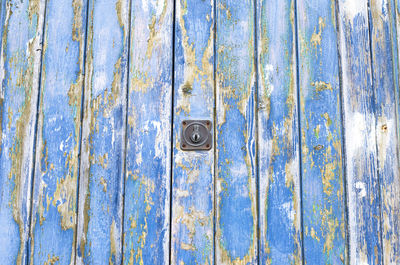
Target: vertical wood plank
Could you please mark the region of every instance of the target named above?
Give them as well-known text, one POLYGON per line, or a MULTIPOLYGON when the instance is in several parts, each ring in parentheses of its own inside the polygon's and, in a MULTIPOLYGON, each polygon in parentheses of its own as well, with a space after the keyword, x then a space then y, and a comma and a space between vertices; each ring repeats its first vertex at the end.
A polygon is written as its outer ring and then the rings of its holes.
POLYGON ((40 102, 38 124, 35 173, 34 179, 33 202, 31 231, 30 264, 44 264, 52 260, 65 264, 73 264, 75 260, 75 242, 77 207, 77 199, 80 141, 81 119, 81 106, 82 100, 85 35, 86 25, 86 1, 74 1, 52 0, 47 3, 43 55, 40 102))
POLYGON ((182 120, 191 119, 213 120, 214 116, 214 35, 214 9, 212 0, 201 1, 193 0, 176 0, 175 29, 175 72, 174 95, 173 166, 172 207, 171 264, 214 264, 213 224, 214 212, 214 149, 209 151, 183 152, 180 148, 180 133, 182 120))
POLYGON ((342 144, 342 127, 339 76, 339 67, 336 25, 335 1, 297 0, 299 67, 300 132, 301 131, 302 194, 304 249, 304 262, 308 264, 344 264, 346 260, 346 233, 344 179, 342 144))
MULTIPOLYGON (((0 36, 3 36, 4 28, 5 19, 6 13, 6 5, 7 1, 2 1, 0 4, 0 36)), ((2 44, 3 39, 2 37, 0 40, 0 49, 2 44)))
MULTIPOLYGON (((389 0, 389 6, 390 22, 392 38, 392 51, 394 62, 394 67, 393 65, 394 70, 395 82, 395 89, 397 121, 397 131, 398 143, 400 143, 400 131, 399 126, 400 128, 400 79, 399 75, 400 67, 400 0, 389 0)), ((400 154, 398 157, 400 162, 400 154)), ((398 148, 400 151, 400 146, 398 148)))
POLYGON ((81 177, 79 191, 79 207, 77 245, 77 264, 100 264, 106 262, 110 264, 121 264, 122 260, 123 185, 124 181, 124 174, 127 80, 129 29, 129 0, 89 0, 89 13, 86 55, 86 71, 82 141, 81 177))
POLYGON ((1 262, 7 264, 27 264, 27 249, 31 200, 31 192, 32 174, 34 163, 34 144, 39 87, 41 55, 45 1, 41 0, 22 1, 18 0, 2 1, 5 7, 0 64, 1 89, 0 93, 1 117, 0 121, 2 134, 0 140, 0 227, 0 250, 1 262))
MULTIPOLYGON (((400 101, 400 79, 399 75, 400 65, 400 40, 399 36, 400 32, 400 0, 388 0, 388 4, 389 20, 391 39, 392 49, 393 67, 393 71, 395 86, 395 98, 397 129, 397 140, 400 144, 400 131, 399 127, 400 123, 400 105, 399 107, 400 101)), ((399 161, 400 164, 400 155, 398 155, 399 161)), ((398 149, 400 152, 400 145, 398 149)))
POLYGON ((380 218, 380 201, 379 182, 377 172, 377 152, 375 124, 376 124, 374 101, 374 91, 372 85, 370 43, 368 21, 368 4, 366 0, 339 0, 340 51, 341 57, 344 120, 346 155, 346 166, 348 201, 350 258, 350 264, 382 264, 382 250, 380 218))
POLYGON ((260 242, 260 264, 302 264, 301 241, 300 177, 299 156, 298 109, 297 92, 296 34, 295 23, 295 1, 258 0, 257 5, 257 21, 258 63, 258 82, 259 86, 258 93, 259 150, 260 242))
POLYGON ((380 183, 381 201, 381 216, 383 256, 383 260, 384 264, 400 264, 400 182, 398 152, 397 123, 396 106, 396 76, 394 75, 397 71, 397 61, 395 64, 392 49, 397 47, 392 45, 392 34, 390 26, 390 15, 391 11, 388 0, 370 0, 370 16, 372 64, 372 73, 375 98, 376 127, 378 174, 380 183))
POLYGON ((216 161, 217 165, 216 194, 216 258, 218 264, 253 264, 257 262, 258 243, 257 220, 258 211, 257 207, 256 166, 256 127, 255 110, 256 106, 255 93, 255 87, 256 71, 255 67, 254 8, 254 1, 216 0, 217 21, 216 46, 216 81, 217 85, 216 126, 216 161))
POLYGON ((169 264, 170 203, 171 147, 172 87, 172 67, 173 5, 173 0, 163 0, 153 1, 141 0, 132 2, 131 38, 129 76, 129 97, 127 135, 127 150, 125 184, 123 264, 169 264))

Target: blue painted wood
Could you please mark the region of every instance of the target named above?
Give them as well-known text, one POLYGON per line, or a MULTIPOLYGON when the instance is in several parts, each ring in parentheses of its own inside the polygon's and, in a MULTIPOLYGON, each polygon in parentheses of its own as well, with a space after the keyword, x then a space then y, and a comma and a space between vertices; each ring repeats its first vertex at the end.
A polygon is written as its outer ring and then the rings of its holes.
POLYGON ((86 71, 82 145, 82 154, 79 193, 79 207, 77 245, 77 264, 101 264, 106 262, 110 264, 122 264, 122 238, 124 170, 127 82, 129 32, 129 0, 90 0, 86 55, 86 71))
MULTIPOLYGON (((395 88, 396 111, 397 115, 397 131, 398 143, 400 143, 400 128, 399 130, 400 124, 400 80, 399 76, 400 64, 400 37, 399 39, 400 33, 400 0, 389 0, 390 28, 391 32, 392 46, 392 54, 394 66, 395 88)), ((400 164, 400 155, 398 155, 399 161, 400 164)), ((400 150, 400 146, 398 149, 400 150)))
MULTIPOLYGON (((390 29, 392 48, 393 68, 393 72, 395 84, 395 102, 397 117, 397 135, 398 139, 397 142, 400 143, 400 128, 399 130, 400 122, 400 79, 399 75, 400 65, 400 38, 399 40, 400 32, 400 0, 388 0, 389 8, 390 29)), ((400 155, 398 155, 399 161, 400 164, 400 155)))
MULTIPOLYGON (((398 124, 397 122, 398 139, 398 143, 400 143, 400 87, 400 80, 399 76, 400 68, 400 0, 390 0, 392 12, 392 34, 393 52, 395 60, 394 62, 397 63, 397 67, 395 67, 396 70, 395 75, 397 83, 396 88, 396 94, 397 118, 398 124)), ((400 162, 400 154, 399 156, 399 164, 400 162)))
POLYGON ((335 5, 333 1, 297 0, 299 67, 300 130, 301 134, 302 192, 304 251, 304 262, 308 264, 344 264, 346 259, 346 239, 344 179, 342 145, 342 128, 339 77, 339 67, 337 43, 335 5))
POLYGON ((399 62, 400 0, 279 1, 187 0, 134 1, 124 0, 49 0, 5 0, 0 3, 1 46, 0 55, 0 226, 0 259, 2 264, 121 264, 292 264, 352 264, 400 264, 400 250, 399 101, 399 62), (208 152, 182 152, 180 148, 180 130, 183 119, 208 119, 214 122, 215 149, 208 152), (349 215, 346 221, 346 198, 349 215))
POLYGON ((296 38, 295 17, 295 1, 257 0, 257 13, 258 71, 258 118, 259 128, 258 132, 259 144, 259 196, 260 236, 260 264, 302 264, 301 242, 300 173, 298 119, 297 84, 296 38))
POLYGON ((1 35, 0 44, 0 49, 3 41, 4 24, 5 22, 6 10, 6 5, 7 1, 2 1, 0 4, 0 37, 1 35))
POLYGON ((383 264, 400 264, 400 178, 398 154, 397 122, 396 107, 396 77, 395 75, 397 64, 394 64, 392 49, 392 41, 390 25, 390 7, 387 0, 370 0, 370 23, 372 62, 372 72, 375 101, 377 152, 378 173, 380 184, 381 210, 381 232, 383 251, 383 264))
POLYGON ((214 213, 214 151, 183 152, 180 148, 180 133, 182 121, 186 119, 198 119, 209 120, 214 124, 214 56, 214 14, 213 1, 179 0, 176 4, 175 29, 175 66, 174 101, 173 161, 173 174, 171 240, 171 264, 214 264, 214 244, 213 239, 214 227, 213 223, 214 213))
POLYGON ((339 7, 340 46, 341 62, 345 138, 348 209, 348 220, 350 253, 349 254, 350 264, 382 264, 382 251, 380 213, 380 198, 378 174, 376 133, 375 129, 376 123, 374 99, 374 90, 372 84, 370 40, 368 22, 368 4, 366 0, 339 0, 339 7))
POLYGON ((216 161, 217 165, 216 174, 216 241, 216 260, 218 264, 253 264, 257 262, 258 233, 256 184, 257 180, 256 167, 256 129, 255 110, 256 106, 255 89, 255 48, 254 1, 217 0, 216 5, 216 85, 217 102, 216 107, 216 161))
POLYGON ((123 257, 123 264, 169 264, 170 205, 171 149, 172 90, 173 32, 173 2, 169 0, 153 1, 141 0, 132 2, 131 42, 130 53, 127 140, 126 173, 125 178, 125 191, 123 257))
POLYGON ((77 199, 80 141, 81 119, 81 111, 84 69, 84 52, 86 21, 86 1, 72 1, 54 0, 47 3, 46 12, 40 100, 37 137, 31 230, 30 264, 44 264, 54 260, 64 264, 73 264, 75 259, 75 242, 77 207, 77 199))
POLYGON ((45 1, 30 1, 9 0, 2 1, 3 11, 2 42, 0 62, 0 76, 1 80, 0 101, 1 108, 0 121, 2 134, 0 140, 0 250, 1 264, 26 264, 28 255, 27 250, 31 197, 31 188, 34 159, 34 142, 36 122, 37 104, 39 89, 41 54, 41 47, 45 1))

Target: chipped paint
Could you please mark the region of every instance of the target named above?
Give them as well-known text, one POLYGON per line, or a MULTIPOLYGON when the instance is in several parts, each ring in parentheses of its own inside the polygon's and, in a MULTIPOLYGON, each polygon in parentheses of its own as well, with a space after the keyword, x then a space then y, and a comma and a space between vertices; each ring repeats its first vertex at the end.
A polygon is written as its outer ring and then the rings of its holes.
POLYGON ((2 23, 1 75, 2 86, 0 92, 1 104, 0 111, 2 132, 0 144, 2 170, 0 174, 2 179, 1 188, 2 198, 0 219, 3 226, 8 226, 8 232, 2 235, 1 245, 7 245, 7 252, 2 252, 2 261, 8 263, 23 264, 27 263, 27 251, 29 231, 28 227, 30 212, 31 191, 34 142, 34 130, 36 123, 36 115, 39 79, 42 32, 43 23, 44 1, 25 1, 16 6, 10 1, 1 3, 5 10, 4 24, 2 23), (9 126, 3 127, 6 123, 9 126))
POLYGON ((74 263, 75 255, 76 208, 77 204, 78 174, 80 140, 82 87, 83 83, 85 16, 86 3, 81 0, 75 0, 70 3, 48 3, 46 10, 46 28, 43 51, 42 75, 39 120, 39 125, 41 129, 38 133, 34 194, 32 225, 31 229, 34 240, 31 249, 31 264, 45 262, 49 255, 58 259, 51 262, 70 263, 74 263), (50 249, 46 244, 49 231, 56 228, 61 236, 55 240, 50 249), (53 85, 58 87, 58 93, 51 93, 53 85), (59 51, 50 53, 56 47, 63 47, 59 51), (64 14, 63 19, 59 18, 60 11, 64 14), (64 74, 58 75, 60 68, 64 74), (70 52, 76 55, 71 58, 70 52), (68 66, 62 63, 68 61, 68 66))
POLYGON ((170 167, 171 163, 170 152, 171 121, 172 73, 171 69, 172 53, 172 40, 173 6, 171 1, 164 0, 144 1, 132 1, 131 14, 132 19, 131 32, 129 79, 129 87, 128 128, 126 158, 126 171, 124 217, 124 228, 125 234, 123 240, 124 249, 123 258, 123 264, 164 264, 169 262, 169 245, 170 197, 170 167))
POLYGON ((334 11, 335 5, 332 5, 332 1, 320 1, 317 5, 309 6, 308 0, 297 2, 298 8, 299 42, 299 63, 302 71, 299 77, 300 91, 300 120, 302 152, 302 186, 303 224, 307 229, 309 233, 304 235, 304 262, 314 264, 343 264, 343 257, 347 255, 345 220, 345 202, 343 170, 341 104, 339 90, 339 72, 337 67, 331 67, 339 64, 339 57, 336 47, 338 42, 336 32, 334 11))
POLYGON ((369 36, 370 26, 368 22, 369 14, 367 2, 342 0, 339 4, 339 13, 341 14, 339 22, 340 36, 340 46, 343 87, 343 101, 346 155, 346 174, 347 182, 349 242, 350 251, 348 260, 352 264, 380 264, 382 257, 382 243, 380 237, 380 221, 379 192, 377 169, 376 120, 375 114, 374 91, 372 81, 370 40, 369 36), (357 183, 363 183, 363 189, 357 189, 357 183))
POLYGON ((393 55, 392 50, 392 38, 390 28, 390 9, 389 1, 385 0, 372 0, 370 4, 370 20, 371 38, 372 72, 375 102, 376 124, 377 158, 380 193, 381 216, 382 258, 384 264, 395 264, 400 262, 400 176, 399 165, 398 144, 395 107, 397 105, 396 96, 396 71, 397 67, 395 62, 391 64, 388 62, 393 55))
POLYGON ((254 31, 254 6, 252 2, 232 3, 228 1, 217 1, 217 25, 216 42, 217 49, 216 68, 216 85, 217 105, 216 128, 217 132, 216 139, 218 151, 216 155, 217 162, 216 203, 216 258, 218 263, 225 264, 246 264, 255 262, 257 250, 257 207, 255 193, 256 174, 254 146, 255 136, 254 132, 255 126, 255 96, 254 92, 255 78, 254 51, 255 46, 254 31), (237 203, 243 206, 241 212, 234 210, 237 203), (241 27, 234 27, 237 23, 241 27), (241 231, 239 236, 239 227, 241 231))
POLYGON ((108 262, 112 264, 214 264, 250 264, 259 260, 261 264, 301 264, 303 257, 306 264, 396 264, 400 262, 399 249, 400 205, 399 201, 398 110, 398 55, 394 31, 399 31, 399 2, 395 0, 349 1, 287 1, 260 0, 256 3, 217 0, 215 8, 212 1, 179 0, 176 4, 176 21, 173 21, 173 5, 168 0, 136 1, 118 0, 74 0, 69 2, 36 0, 18 1, 8 0, 1 4, 2 45, 0 57, 0 78, 3 84, 0 93, 0 146, 2 170, 0 221, 7 229, 0 238, 0 244, 9 246, 1 258, 8 264, 75 264, 79 264, 108 262), (217 151, 183 153, 179 147, 180 121, 193 118, 214 119, 217 151), (339 23, 339 48, 342 62, 338 64, 336 15, 339 23), (297 102, 297 66, 300 70, 300 102, 297 102), (90 6, 88 34, 86 37, 86 6, 90 6), (214 8, 218 9, 217 35, 214 30, 214 8), (170 141, 173 140, 173 167, 171 172, 170 141), (254 51, 257 44, 259 65, 254 65, 254 51), (79 183, 79 202, 77 197, 79 164, 82 174, 79 183), (172 23, 175 23, 175 45, 172 44, 172 23), (344 211, 346 190, 349 220, 344 211), (171 115, 174 115, 174 131, 171 139, 171 115), (85 91, 84 111, 81 107, 84 85, 85 91), (82 110, 84 115, 82 136, 80 140, 82 110), (296 61, 296 49, 299 49, 299 67, 296 61), (171 87, 172 73, 175 78, 174 91, 171 87), (33 164, 35 160, 34 178, 30 177, 33 164), (170 70, 175 59, 175 74, 170 70), (38 96, 40 72, 42 85, 38 96), (30 194, 33 180, 32 208, 30 194), (42 44, 42 27, 46 30, 42 44), (44 62, 40 70, 41 53, 44 62))
MULTIPOLYGON (((173 179, 172 215, 171 262, 175 264, 213 264, 213 255, 213 197, 213 165, 214 161, 212 152, 184 152, 180 150, 179 134, 177 130, 174 134, 173 179)), ((176 10, 176 29, 175 60, 176 66, 175 71, 174 112, 174 128, 180 128, 180 123, 185 119, 206 119, 213 120, 214 108, 214 69, 213 65, 214 45, 214 18, 212 1, 205 1, 201 2, 189 0, 177 1, 176 10), (199 13, 195 10, 204 10, 199 13)))
MULTIPOLYGON (((321 17, 319 17, 318 22, 318 29, 316 25, 314 28, 314 31, 311 37, 310 42, 312 46, 314 46, 315 50, 319 45, 320 47, 322 39, 322 34, 324 29, 326 25, 325 23, 325 19, 321 17)), ((322 52, 322 49, 321 50, 322 52)))
POLYGON ((60 260, 58 256, 50 256, 50 254, 48 254, 48 258, 46 262, 44 262, 44 265, 54 265, 60 260))
POLYGON ((114 261, 117 255, 118 255, 117 250, 118 252, 117 248, 119 244, 117 241, 119 237, 116 233, 117 233, 116 229, 117 231, 115 220, 113 220, 110 227, 110 241, 111 241, 110 245, 110 249, 109 264, 115 264, 114 261))
POLYGON ((311 86, 315 87, 315 91, 317 92, 321 92, 327 90, 333 91, 332 85, 328 83, 321 81, 315 81, 317 82, 313 82, 312 81, 311 86))
POLYGON ((121 242, 123 197, 119 191, 123 190, 124 171, 125 126, 127 74, 128 67, 127 62, 129 33, 129 1, 124 0, 104 1, 95 1, 89 0, 89 14, 85 69, 86 75, 82 141, 81 179, 79 193, 79 209, 77 238, 78 244, 77 264, 96 263, 106 260, 111 264, 120 264, 122 260, 122 246, 121 242), (103 242, 102 247, 94 242, 103 242))

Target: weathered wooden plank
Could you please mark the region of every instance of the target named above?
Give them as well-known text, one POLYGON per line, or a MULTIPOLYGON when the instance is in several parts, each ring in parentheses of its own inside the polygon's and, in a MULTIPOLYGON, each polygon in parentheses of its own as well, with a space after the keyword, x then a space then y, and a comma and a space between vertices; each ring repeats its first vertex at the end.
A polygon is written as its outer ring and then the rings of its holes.
POLYGON ((0 121, 2 134, 0 140, 0 226, 0 250, 1 262, 5 264, 27 264, 27 248, 31 199, 31 187, 34 162, 33 156, 39 86, 41 55, 41 46, 45 4, 44 0, 29 1, 9 0, 5 1, 5 18, 3 26, 2 45, 0 61, 0 73, 1 80, 0 103, 2 112, 0 121))
POLYGON ((203 1, 191 0, 180 0, 176 2, 175 33, 175 59, 174 118, 173 143, 174 148, 173 165, 173 176, 172 205, 171 264, 214 264, 214 244, 213 240, 214 224, 214 151, 184 152, 180 149, 180 133, 182 121, 186 119, 198 119, 209 120, 213 123, 214 111, 214 9, 212 0, 203 1))
POLYGON ((43 264, 57 261, 63 264, 73 264, 75 259, 75 242, 77 207, 77 199, 80 141, 84 56, 86 21, 86 1, 74 1, 52 0, 47 3, 46 11, 40 100, 35 167, 31 229, 30 264, 43 264))
MULTIPOLYGON (((6 5, 7 1, 2 1, 0 4, 0 36, 3 36, 4 27, 6 12, 6 5)), ((2 44, 3 39, 2 37, 0 40, 0 49, 2 44)))
POLYGON ((88 26, 86 56, 86 73, 84 101, 84 115, 83 120, 81 174, 79 190, 79 207, 77 245, 77 264, 102 264, 106 262, 110 264, 121 264, 122 258, 123 189, 124 181, 124 172, 127 83, 129 32, 129 0, 90 0, 88 10, 89 15, 88 26))
POLYGON ((257 18, 258 66, 258 98, 259 152, 260 240, 260 264, 302 264, 301 244, 300 178, 297 87, 296 37, 295 20, 295 1, 258 0, 257 5, 257 18))
POLYGON ((308 264, 344 264, 346 260, 346 233, 344 179, 342 144, 342 127, 339 76, 339 67, 337 43, 335 2, 330 0, 323 1, 309 0, 301 0, 297 2, 299 67, 300 131, 301 135, 302 191, 302 200, 304 239, 304 262, 308 264))
POLYGON ((173 8, 173 1, 167 0, 153 1, 141 0, 132 2, 131 41, 129 75, 129 97, 127 135, 127 150, 125 184, 124 231, 123 254, 124 264, 169 264, 170 199, 171 157, 172 84, 173 8))
MULTIPOLYGON (((400 79, 399 75, 400 65, 400 0, 389 0, 389 4, 390 24, 392 39, 392 54, 394 66, 393 67, 394 71, 395 83, 395 96, 396 102, 397 124, 397 131, 398 143, 400 143, 400 101, 400 79)), ((400 162, 400 154, 398 157, 400 162)), ((398 148, 400 151, 400 146, 398 148)))
POLYGON ((339 7, 340 48, 341 60, 343 100, 346 156, 346 171, 347 181, 349 226, 350 264, 382 264, 382 250, 380 218, 380 201, 379 182, 377 172, 377 151, 375 127, 376 123, 374 101, 374 91, 372 85, 370 43, 368 23, 368 4, 366 0, 339 0, 339 7))
POLYGON ((392 49, 392 40, 390 24, 390 7, 387 0, 370 0, 370 23, 372 62, 372 72, 375 101, 377 152, 378 174, 380 183, 381 201, 381 225, 382 229, 381 233, 383 249, 383 264, 400 264, 400 182, 398 152, 396 101, 396 76, 393 74, 396 72, 397 62, 394 65, 392 49))
POLYGON ((217 27, 216 40, 216 73, 217 93, 216 118, 216 161, 217 165, 216 194, 216 259, 219 264, 253 264, 257 262, 258 243, 257 218, 256 156, 256 127, 255 110, 256 106, 255 89, 256 70, 255 66, 254 9, 254 1, 217 0, 216 4, 217 12, 216 23, 217 27))

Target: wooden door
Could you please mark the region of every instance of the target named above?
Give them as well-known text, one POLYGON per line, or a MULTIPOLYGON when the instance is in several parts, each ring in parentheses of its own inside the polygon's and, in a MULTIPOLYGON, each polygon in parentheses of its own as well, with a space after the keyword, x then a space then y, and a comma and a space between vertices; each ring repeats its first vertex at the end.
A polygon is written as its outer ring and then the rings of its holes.
POLYGON ((1 45, 0 62, 0 264, 209 264, 355 264, 400 264, 399 78, 400 32, 400 2, 395 0, 91 0, 2 0, 0 4, 1 45), (182 148, 182 122, 207 120, 212 138, 208 150, 187 151, 182 148))

